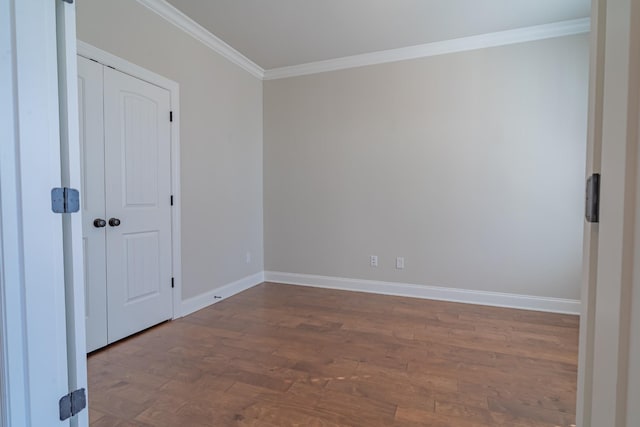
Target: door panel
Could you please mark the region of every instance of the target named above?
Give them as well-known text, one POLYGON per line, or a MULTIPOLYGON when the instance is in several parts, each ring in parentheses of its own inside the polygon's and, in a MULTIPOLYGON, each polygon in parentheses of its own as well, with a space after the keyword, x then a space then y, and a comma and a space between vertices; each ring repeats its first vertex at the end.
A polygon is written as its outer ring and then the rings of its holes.
POLYGON ((103 98, 103 66, 98 63, 78 56, 78 73, 79 129, 81 153, 81 172, 82 180, 81 197, 83 225, 83 245, 85 264, 85 292, 87 352, 107 345, 107 284, 105 235, 106 227, 96 228, 93 223, 96 218, 105 219, 104 176, 104 147, 103 98))
POLYGON ((107 215, 120 221, 120 225, 108 225, 106 235, 108 283, 107 289, 108 341, 112 342, 172 317, 171 265, 170 156, 170 95, 168 91, 115 70, 104 67, 104 112, 106 149, 105 154, 105 194, 107 215))
POLYGON ((126 281, 125 286, 127 290, 127 298, 125 304, 135 303, 140 300, 157 296, 160 292, 160 257, 159 232, 144 232, 142 233, 131 233, 123 235, 124 250, 123 254, 126 271, 125 277, 126 281))
POLYGON ((158 139, 158 127, 157 123, 159 111, 159 107, 153 99, 145 98, 132 93, 122 93, 123 118, 125 119, 123 133, 124 156, 123 171, 124 208, 137 207, 154 207, 158 205, 158 178, 160 171, 158 170, 159 148, 157 143, 158 139), (135 126, 129 125, 135 122, 135 126))

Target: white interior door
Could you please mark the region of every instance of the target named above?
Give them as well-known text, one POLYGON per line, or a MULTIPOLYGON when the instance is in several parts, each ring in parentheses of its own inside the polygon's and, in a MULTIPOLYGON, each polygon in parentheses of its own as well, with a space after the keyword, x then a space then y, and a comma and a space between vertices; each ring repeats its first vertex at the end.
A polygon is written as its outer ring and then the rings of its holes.
POLYGON ((166 90, 110 68, 104 67, 105 178, 106 211, 108 224, 106 230, 108 341, 112 342, 168 319, 172 318, 171 255, 171 216, 170 197, 171 193, 170 158, 170 92, 166 90))
POLYGON ((83 251, 84 255, 86 336, 87 353, 107 345, 107 282, 106 259, 106 225, 104 155, 105 146, 104 139, 103 106, 103 65, 79 56, 78 66, 79 129, 81 153, 82 193, 81 204, 83 223, 83 251), (104 226, 98 221, 104 221, 104 226))

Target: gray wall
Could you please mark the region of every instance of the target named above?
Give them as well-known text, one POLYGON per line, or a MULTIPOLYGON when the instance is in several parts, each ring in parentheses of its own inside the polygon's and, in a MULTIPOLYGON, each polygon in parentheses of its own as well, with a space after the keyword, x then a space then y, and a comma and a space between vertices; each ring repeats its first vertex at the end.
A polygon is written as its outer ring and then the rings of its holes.
POLYGON ((551 297, 579 299, 581 274, 583 195, 587 125, 588 35, 580 35, 265 82, 264 93, 264 203, 266 270, 380 280, 551 297), (395 270, 395 256, 405 256, 405 270, 395 270), (369 267, 370 254, 379 255, 379 268, 369 267))
POLYGON ((262 82, 228 61, 151 11, 132 0, 83 0, 77 2, 77 30, 79 39, 180 83, 182 231, 183 299, 195 296, 263 270, 262 183, 262 82), (245 263, 246 251, 252 252, 252 262, 245 263))

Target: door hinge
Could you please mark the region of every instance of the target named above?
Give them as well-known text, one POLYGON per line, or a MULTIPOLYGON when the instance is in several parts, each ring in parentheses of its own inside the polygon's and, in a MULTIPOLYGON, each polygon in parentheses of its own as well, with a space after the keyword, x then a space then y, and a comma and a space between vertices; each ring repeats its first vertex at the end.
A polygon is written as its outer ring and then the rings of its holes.
POLYGON ((174 288, 174 277, 172 277, 171 280, 171 288, 174 288))
POLYGON ((590 176, 587 181, 586 186, 585 211, 585 217, 588 222, 593 223, 599 223, 599 213, 600 191, 600 174, 596 173, 590 176))
POLYGON ((63 421, 74 416, 84 409, 86 408, 86 398, 85 389, 81 388, 70 393, 62 397, 59 401, 60 416, 60 420, 63 421))
POLYGON ((78 190, 71 188, 63 187, 61 188, 53 188, 51 191, 51 201, 52 211, 55 213, 74 213, 79 211, 79 194, 78 190))
POLYGON ((171 194, 170 199, 170 205, 173 206, 174 204, 173 194, 172 196, 171 194))
POLYGON ((173 122, 173 111, 170 111, 170 122, 173 122))

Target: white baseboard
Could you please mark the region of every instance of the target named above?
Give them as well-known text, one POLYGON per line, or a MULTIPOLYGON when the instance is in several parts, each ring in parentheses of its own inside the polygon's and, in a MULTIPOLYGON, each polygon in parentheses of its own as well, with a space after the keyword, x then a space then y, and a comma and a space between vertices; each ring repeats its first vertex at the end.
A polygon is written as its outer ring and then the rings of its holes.
POLYGON ((181 306, 181 316, 185 316, 202 309, 208 306, 224 300, 225 299, 264 282, 264 272, 259 272, 223 286, 200 295, 182 301, 181 306))
POLYGON ((182 301, 181 308, 181 316, 185 316, 267 281, 286 284, 351 291, 418 298, 483 305, 549 312, 579 315, 581 311, 581 301, 577 300, 473 290, 391 282, 291 273, 266 271, 257 273, 195 297, 182 301))
POLYGON ((581 300, 576 300, 483 291, 401 283, 333 277, 292 273, 265 271, 264 276, 265 281, 287 284, 372 293, 465 303, 539 311, 579 315, 581 311, 581 300))

